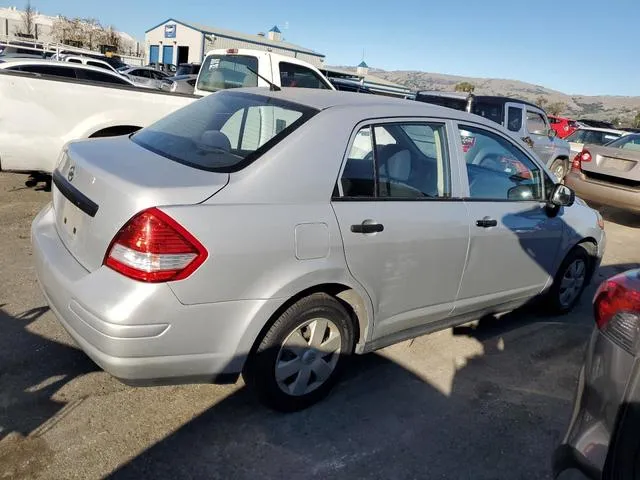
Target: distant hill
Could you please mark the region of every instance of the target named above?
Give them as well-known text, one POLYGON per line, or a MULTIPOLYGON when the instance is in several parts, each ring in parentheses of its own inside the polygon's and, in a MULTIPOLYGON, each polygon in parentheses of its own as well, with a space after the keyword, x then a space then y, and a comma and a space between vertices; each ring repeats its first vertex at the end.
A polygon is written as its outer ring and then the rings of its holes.
POLYGON ((390 71, 371 69, 370 74, 415 90, 430 90, 453 91, 456 84, 462 82, 469 82, 475 85, 475 94, 500 95, 515 97, 534 102, 540 97, 545 98, 549 104, 560 102, 567 106, 562 114, 574 118, 589 118, 610 121, 617 117, 623 124, 630 125, 635 116, 640 110, 640 97, 570 95, 541 86, 515 80, 478 78, 414 71, 390 71))

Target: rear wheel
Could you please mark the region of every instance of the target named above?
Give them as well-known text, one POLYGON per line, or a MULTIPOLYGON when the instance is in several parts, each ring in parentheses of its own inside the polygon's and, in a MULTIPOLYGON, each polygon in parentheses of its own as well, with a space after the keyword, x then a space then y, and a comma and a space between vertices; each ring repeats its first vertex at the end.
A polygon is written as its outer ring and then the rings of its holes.
POLYGON ((259 341, 258 345, 250 355, 243 373, 243 377, 248 386, 254 390, 262 402, 273 409, 286 412, 300 410, 312 405, 326 396, 337 382, 344 368, 347 358, 352 354, 354 343, 354 329, 351 317, 343 305, 332 296, 322 293, 316 293, 299 300, 282 313, 259 341))
POLYGON ((554 279, 552 286, 547 294, 547 305, 552 313, 562 314, 569 313, 578 302, 591 276, 592 263, 590 255, 584 246, 579 245, 570 251, 563 261, 554 279))
POLYGON ((557 159, 551 164, 550 169, 559 181, 565 177, 568 172, 568 161, 564 159, 557 159))

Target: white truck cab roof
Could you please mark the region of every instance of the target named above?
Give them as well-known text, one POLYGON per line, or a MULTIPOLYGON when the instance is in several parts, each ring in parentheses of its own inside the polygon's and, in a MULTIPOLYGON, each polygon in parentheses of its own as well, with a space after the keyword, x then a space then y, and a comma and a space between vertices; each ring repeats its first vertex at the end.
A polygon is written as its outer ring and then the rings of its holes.
POLYGON ((245 87, 269 87, 273 84, 278 87, 297 87, 336 90, 329 81, 315 66, 297 58, 268 51, 249 49, 217 49, 207 52, 199 73, 194 93, 198 95, 206 95, 222 89, 245 87))

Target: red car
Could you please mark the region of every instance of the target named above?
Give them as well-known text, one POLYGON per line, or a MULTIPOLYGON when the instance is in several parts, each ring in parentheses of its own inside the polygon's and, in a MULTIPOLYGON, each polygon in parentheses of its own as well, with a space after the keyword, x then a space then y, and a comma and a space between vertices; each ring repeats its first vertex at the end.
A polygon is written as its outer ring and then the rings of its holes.
POLYGON ((559 117, 548 115, 549 120, 552 128, 556 133, 559 138, 565 138, 579 128, 579 124, 575 121, 567 118, 559 117))

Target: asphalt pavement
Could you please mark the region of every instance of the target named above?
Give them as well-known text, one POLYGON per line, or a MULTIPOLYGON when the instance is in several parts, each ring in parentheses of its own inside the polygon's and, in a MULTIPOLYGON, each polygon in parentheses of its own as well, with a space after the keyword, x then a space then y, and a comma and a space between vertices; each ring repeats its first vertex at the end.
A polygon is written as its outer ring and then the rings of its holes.
POLYGON ((569 315, 551 318, 531 308, 415 339, 356 359, 344 380, 327 400, 305 411, 287 415, 271 412, 260 405, 240 382, 231 386, 203 385, 143 388, 127 387, 98 369, 74 344, 46 306, 35 279, 29 239, 30 220, 50 199, 50 193, 23 187, 24 175, 0 174, 0 478, 68 479, 125 478, 180 479, 330 478, 387 479, 550 479, 550 457, 569 420, 572 398, 586 340, 593 327, 590 301, 598 281, 616 272, 640 265, 639 217, 605 209, 608 246, 603 265, 576 310, 569 315))

